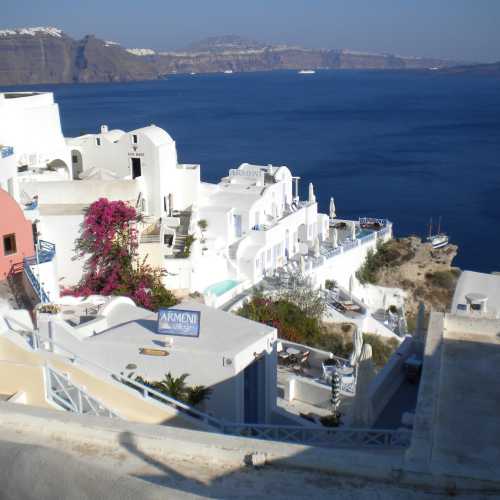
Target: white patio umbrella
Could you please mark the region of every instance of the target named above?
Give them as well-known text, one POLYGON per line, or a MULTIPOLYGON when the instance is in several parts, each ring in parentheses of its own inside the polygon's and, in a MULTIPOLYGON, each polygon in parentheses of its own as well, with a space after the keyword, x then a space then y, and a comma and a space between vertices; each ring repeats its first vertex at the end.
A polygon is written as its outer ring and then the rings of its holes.
POLYGON ((329 215, 330 219, 332 219, 336 218, 336 209, 334 199, 332 196, 330 199, 329 211, 329 215))
POLYGON ((414 334, 414 340, 424 341, 425 337, 425 306, 423 302, 420 302, 419 304, 416 322, 416 326, 414 334))
POLYGON ((351 366, 355 366, 358 362, 361 355, 363 344, 363 334, 360 328, 355 327, 353 334, 353 350, 350 356, 349 361, 351 366))
POLYGON ((316 198, 314 192, 314 188, 313 183, 309 183, 309 187, 308 200, 311 204, 312 203, 316 202, 316 198))
POLYGON ((320 242, 318 237, 317 236, 314 242, 314 255, 315 257, 319 257, 320 255, 320 242))
POLYGON ((332 233, 332 244, 334 248, 337 248, 338 244, 338 233, 336 228, 333 228, 332 233))
POLYGON ((359 358, 356 382, 356 392, 350 416, 350 423, 351 427, 369 428, 373 423, 373 408, 370 396, 369 387, 375 373, 372 358, 372 348, 370 344, 364 344, 359 358))
POLYGON ((303 256, 304 255, 301 255, 299 261, 300 272, 301 274, 305 274, 306 268, 305 264, 305 260, 303 256))

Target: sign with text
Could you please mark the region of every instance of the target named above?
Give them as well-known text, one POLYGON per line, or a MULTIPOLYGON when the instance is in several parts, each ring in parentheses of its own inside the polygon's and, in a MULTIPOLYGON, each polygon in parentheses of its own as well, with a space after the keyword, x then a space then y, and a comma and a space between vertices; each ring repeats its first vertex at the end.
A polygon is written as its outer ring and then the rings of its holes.
POLYGON ((198 337, 200 330, 200 311, 194 311, 174 309, 159 309, 158 314, 158 322, 157 333, 165 335, 174 335, 188 337, 198 337))

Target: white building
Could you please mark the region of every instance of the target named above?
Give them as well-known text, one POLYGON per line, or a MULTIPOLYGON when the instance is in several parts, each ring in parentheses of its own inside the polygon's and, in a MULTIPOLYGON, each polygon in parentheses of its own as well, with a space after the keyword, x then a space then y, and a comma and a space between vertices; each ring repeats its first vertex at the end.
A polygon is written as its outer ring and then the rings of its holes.
MULTIPOLYGON (((58 104, 54 102, 53 93, 27 92, 10 92, 8 93, 0 93, 0 144, 13 148, 13 161, 20 174, 33 173, 46 174, 39 179, 63 178, 71 178, 70 154, 65 142, 61 127, 58 104)), ((13 184, 11 194, 18 200, 19 193, 13 184)))
POLYGON ((500 275, 482 273, 471 271, 464 271, 460 276, 454 294, 452 303, 451 312, 454 314, 480 319, 500 319, 500 275))
POLYGON ((101 197, 128 202, 143 214, 144 223, 139 227, 141 256, 147 256, 149 263, 166 270, 165 286, 175 290, 203 293, 208 304, 218 307, 233 301, 246 290, 282 269, 311 275, 316 286, 322 286, 327 278, 350 290, 356 285, 355 273, 364 261, 367 251, 392 236, 392 225, 384 221, 377 231, 363 230, 358 222, 330 219, 328 215, 319 213, 313 186, 309 185, 307 200, 300 200, 297 177, 285 166, 258 166, 245 163, 234 169, 217 184, 201 182, 200 166, 178 164, 176 145, 167 132, 154 125, 127 132, 101 127, 99 133, 63 140, 61 132, 57 106, 51 94, 3 94, 3 107, 17 105, 30 125, 26 139, 21 130, 1 131, 0 143, 14 147, 16 162, 20 167, 17 178, 23 203, 38 196, 37 206, 26 212, 43 239, 55 244, 58 256, 59 279, 53 280, 55 285, 75 285, 81 277, 82 261, 72 259, 74 245, 87 206, 101 197))
POLYGON ((70 352, 79 359, 78 365, 88 367, 94 374, 101 367, 114 374, 134 377, 138 375, 149 381, 161 381, 167 373, 179 378, 184 373, 190 375, 185 382, 190 386, 202 385, 211 388, 213 392, 204 404, 203 410, 219 419, 236 423, 272 423, 276 409, 276 342, 277 334, 274 328, 194 302, 185 302, 174 307, 176 311, 193 311, 199 313, 199 335, 195 337, 164 335, 158 333, 158 314, 136 306, 130 299, 91 297, 85 301, 68 297, 60 301, 68 303, 57 317, 53 315, 43 315, 39 321, 40 337, 54 342, 54 352, 65 355, 70 352))

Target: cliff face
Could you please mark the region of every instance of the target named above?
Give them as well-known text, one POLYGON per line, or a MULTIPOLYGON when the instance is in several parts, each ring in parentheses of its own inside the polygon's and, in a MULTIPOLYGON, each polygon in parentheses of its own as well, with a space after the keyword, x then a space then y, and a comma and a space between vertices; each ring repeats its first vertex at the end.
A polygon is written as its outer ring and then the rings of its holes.
POLYGON ((77 42, 56 28, 28 28, 26 29, 0 31, 0 85, 14 85, 19 84, 124 81, 154 79, 174 73, 205 73, 231 70, 236 72, 265 71, 280 69, 298 70, 303 69, 417 69, 452 66, 452 62, 421 58, 405 58, 392 55, 360 53, 344 50, 316 50, 285 46, 272 46, 234 36, 214 37, 198 43, 183 52, 159 52, 149 49, 125 49, 116 43, 103 41, 89 35, 77 42))
POLYGON ((300 48, 279 48, 267 47, 267 48, 242 51, 178 53, 161 53, 145 56, 155 64, 161 74, 195 72, 218 72, 227 70, 240 71, 264 71, 280 69, 284 70, 319 69, 427 69, 434 66, 447 66, 452 63, 433 59, 421 58, 404 58, 391 55, 365 54, 359 54, 347 51, 333 50, 311 50, 300 48))
POLYGON ((94 82, 107 81, 125 81, 158 78, 158 72, 149 61, 131 54, 118 45, 105 42, 89 35, 80 41, 76 41, 54 28, 34 28, 24 30, 0 31, 0 84, 5 85, 48 83, 94 82))
POLYGON ((72 48, 73 40, 62 33, 58 32, 53 33, 40 31, 32 33, 0 32, 0 84, 35 83, 55 83, 71 81, 72 73, 72 48))
POLYGON ((158 77, 158 72, 152 62, 144 58, 131 54, 118 45, 106 43, 92 36, 87 36, 83 40, 73 43, 73 81, 78 82, 90 82, 107 81, 112 82, 154 79, 158 77))

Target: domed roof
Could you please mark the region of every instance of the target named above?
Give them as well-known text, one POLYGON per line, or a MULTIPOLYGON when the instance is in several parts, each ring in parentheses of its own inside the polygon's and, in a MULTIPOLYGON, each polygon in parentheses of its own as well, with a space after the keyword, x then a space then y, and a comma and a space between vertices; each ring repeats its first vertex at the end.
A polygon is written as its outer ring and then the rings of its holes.
POLYGON ((140 128, 130 132, 130 134, 141 134, 149 138, 149 139, 154 145, 158 146, 166 144, 170 144, 174 143, 174 142, 170 135, 163 129, 155 125, 151 125, 149 126, 140 128))

